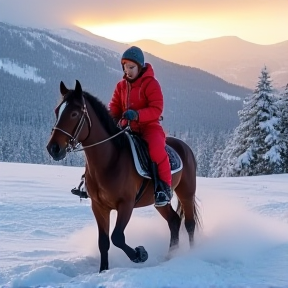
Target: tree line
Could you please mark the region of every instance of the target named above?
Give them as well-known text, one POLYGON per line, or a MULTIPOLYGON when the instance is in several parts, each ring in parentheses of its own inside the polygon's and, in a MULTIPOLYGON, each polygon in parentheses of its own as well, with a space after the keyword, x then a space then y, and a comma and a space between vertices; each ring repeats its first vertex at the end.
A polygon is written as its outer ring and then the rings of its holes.
MULTIPOLYGON (((171 125, 163 124, 167 134, 183 139, 192 148, 197 160, 197 175, 204 177, 220 177, 258 175, 281 173, 288 173, 288 83, 285 90, 280 94, 274 90, 266 67, 264 66, 254 92, 248 95, 243 102, 243 109, 238 112, 239 124, 234 130, 213 130, 187 123, 180 125, 171 125)), ((0 121, 0 161, 42 164, 57 165, 84 166, 84 153, 72 153, 64 160, 57 162, 53 161, 48 154, 45 147, 50 135, 51 128, 54 120, 51 113, 49 119, 40 113, 36 113, 39 109, 33 108, 30 115, 17 114, 17 106, 13 109, 18 117, 10 118, 10 121, 0 121)), ((33 84, 31 90, 35 89, 33 84)))

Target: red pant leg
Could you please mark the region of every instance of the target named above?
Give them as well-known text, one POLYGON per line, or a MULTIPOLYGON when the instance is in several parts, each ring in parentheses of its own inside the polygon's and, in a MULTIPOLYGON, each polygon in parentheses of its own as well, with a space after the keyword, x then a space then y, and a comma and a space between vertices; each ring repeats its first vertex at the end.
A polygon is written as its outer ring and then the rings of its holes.
POLYGON ((153 124, 145 125, 141 131, 141 135, 144 140, 148 143, 148 148, 150 156, 153 162, 157 163, 158 169, 159 178, 170 186, 172 181, 170 165, 169 160, 167 153, 165 149, 165 142, 166 138, 162 127, 157 123, 153 124))

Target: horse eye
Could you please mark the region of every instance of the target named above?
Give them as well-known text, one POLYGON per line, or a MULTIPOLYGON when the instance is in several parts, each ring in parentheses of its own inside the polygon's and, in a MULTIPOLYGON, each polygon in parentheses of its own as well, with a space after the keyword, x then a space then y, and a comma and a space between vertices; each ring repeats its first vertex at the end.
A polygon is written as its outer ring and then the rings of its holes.
POLYGON ((73 111, 71 115, 72 118, 76 118, 77 117, 79 113, 77 111, 73 111))

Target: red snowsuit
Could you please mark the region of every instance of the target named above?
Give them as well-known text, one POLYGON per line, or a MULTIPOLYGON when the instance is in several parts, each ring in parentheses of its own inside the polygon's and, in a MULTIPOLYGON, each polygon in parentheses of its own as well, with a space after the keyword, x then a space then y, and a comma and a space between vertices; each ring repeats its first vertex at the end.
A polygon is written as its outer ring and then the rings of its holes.
MULTIPOLYGON (((132 83, 128 82, 125 78, 118 83, 113 94, 111 101, 109 104, 110 113, 113 118, 120 120, 124 111, 131 109, 137 111, 139 116, 137 121, 131 121, 130 125, 132 130, 139 133, 144 140, 148 143, 148 149, 152 161, 157 163, 159 178, 171 186, 171 174, 169 161, 167 153, 165 149, 165 142, 166 138, 162 127, 159 122, 159 119, 163 110, 163 96, 160 85, 154 77, 154 72, 152 66, 148 63, 146 63, 146 71, 132 83)), ((123 119, 121 125, 125 126, 127 124, 127 120, 123 119)))

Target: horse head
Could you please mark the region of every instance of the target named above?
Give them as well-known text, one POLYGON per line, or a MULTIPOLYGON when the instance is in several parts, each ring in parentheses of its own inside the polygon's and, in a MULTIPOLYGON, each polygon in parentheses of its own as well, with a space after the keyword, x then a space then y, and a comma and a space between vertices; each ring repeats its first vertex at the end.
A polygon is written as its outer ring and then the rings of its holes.
POLYGON ((58 161, 66 157, 66 153, 71 151, 77 147, 80 143, 86 139, 89 135, 91 124, 90 118, 87 110, 85 100, 80 82, 76 80, 75 90, 70 90, 66 88, 65 84, 61 81, 60 86, 60 92, 62 96, 62 100, 60 104, 56 107, 55 112, 56 118, 56 122, 52 130, 52 134, 47 146, 47 150, 54 160, 58 161))

